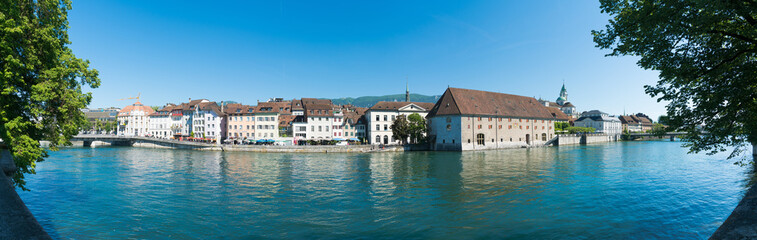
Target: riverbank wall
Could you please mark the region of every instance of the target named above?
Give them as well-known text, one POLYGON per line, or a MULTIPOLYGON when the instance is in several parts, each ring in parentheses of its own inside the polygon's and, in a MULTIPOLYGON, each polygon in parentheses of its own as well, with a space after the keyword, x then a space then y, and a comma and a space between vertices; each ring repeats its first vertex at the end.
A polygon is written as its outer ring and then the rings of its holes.
POLYGON ((753 185, 750 188, 731 214, 715 232, 709 239, 757 239, 757 186, 753 185))
POLYGON ((11 155, 9 151, 0 145, 0 166, 1 170, 0 177, 0 239, 52 239, 38 222, 21 199, 10 179, 16 168, 11 155))
POLYGON ((560 146, 567 145, 572 145, 587 144, 609 142, 614 142, 619 140, 618 136, 609 135, 605 134, 562 134, 557 136, 556 145, 560 146))

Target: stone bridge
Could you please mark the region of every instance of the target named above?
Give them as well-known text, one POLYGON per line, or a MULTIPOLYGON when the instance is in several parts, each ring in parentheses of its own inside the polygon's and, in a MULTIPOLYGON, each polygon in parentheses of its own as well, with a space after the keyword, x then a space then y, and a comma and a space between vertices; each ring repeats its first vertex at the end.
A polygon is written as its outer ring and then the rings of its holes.
POLYGON ((668 138, 672 141, 674 141, 676 137, 678 137, 688 134, 685 132, 666 132, 665 134, 659 135, 652 133, 631 133, 629 134, 630 138, 629 140, 647 139, 651 139, 658 138, 656 139, 664 138, 668 138))

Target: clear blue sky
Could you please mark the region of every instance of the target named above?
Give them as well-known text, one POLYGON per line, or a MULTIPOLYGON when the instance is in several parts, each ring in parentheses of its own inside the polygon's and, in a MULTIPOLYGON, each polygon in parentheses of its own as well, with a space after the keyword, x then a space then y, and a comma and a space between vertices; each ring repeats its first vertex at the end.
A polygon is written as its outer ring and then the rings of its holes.
POLYGON ((123 106, 133 102, 116 100, 140 94, 142 103, 155 106, 201 98, 219 101, 230 100, 251 104, 271 97, 296 98, 307 97, 330 98, 368 96, 404 93, 406 77, 414 94, 439 95, 448 86, 501 92, 555 100, 564 79, 570 99, 581 111, 597 109, 613 114, 644 112, 655 118, 664 112, 664 106, 645 94, 643 86, 657 82, 657 72, 640 70, 634 57, 603 57, 608 51, 595 48, 590 31, 604 27, 610 17, 600 12, 598 1, 441 1, 426 2, 404 1, 223 1, 75 0, 69 14, 71 47, 78 57, 91 60, 91 66, 99 70, 103 86, 92 90, 94 97, 91 107, 123 106))

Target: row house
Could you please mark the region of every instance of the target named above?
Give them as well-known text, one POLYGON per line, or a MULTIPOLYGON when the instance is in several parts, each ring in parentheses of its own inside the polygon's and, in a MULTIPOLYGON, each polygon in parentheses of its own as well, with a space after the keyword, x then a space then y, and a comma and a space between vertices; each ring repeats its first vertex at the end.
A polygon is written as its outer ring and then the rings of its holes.
POLYGON ((240 104, 227 104, 224 109, 224 112, 226 116, 227 130, 227 139, 238 139, 242 140, 247 139, 255 139, 255 116, 254 114, 255 106, 251 106, 240 104))
POLYGON ((528 97, 494 92, 455 88, 448 88, 429 112, 427 118, 430 129, 429 136, 432 149, 436 150, 457 151, 510 148, 544 144, 554 137, 554 123, 557 119, 548 108, 532 97, 528 97))
POLYGON ((623 132, 624 131, 633 132, 642 132, 642 126, 640 122, 635 118, 631 116, 628 116, 622 115, 618 117, 621 123, 623 132))
MULTIPOLYGON (((255 123, 255 139, 279 139, 279 122, 278 120, 280 113, 283 109, 282 105, 274 102, 260 102, 254 111, 255 123)), ((290 106, 286 105, 287 109, 290 106)))
POLYGON ((194 105, 190 105, 188 110, 192 112, 192 132, 194 137, 198 137, 214 139, 223 139, 226 135, 226 130, 224 114, 221 108, 216 102, 204 101, 194 105))
POLYGON ((367 108, 358 107, 354 107, 350 105, 342 106, 344 119, 342 129, 345 138, 351 140, 364 141, 366 138, 366 124, 365 113, 367 110, 367 108))
POLYGON ((292 123, 292 127, 295 140, 303 139, 312 140, 331 140, 344 137, 342 127, 344 116, 341 109, 335 109, 331 101, 327 99, 303 98, 301 100, 292 100, 292 113, 295 117, 292 123))
POLYGON ((177 106, 173 104, 168 104, 157 111, 156 111, 148 115, 149 127, 149 131, 150 135, 155 137, 167 139, 174 137, 173 131, 171 127, 174 125, 172 119, 171 115, 174 108, 177 108, 177 106))
POLYGON ((401 143, 400 139, 395 138, 392 132, 391 126, 397 116, 402 115, 407 116, 416 113, 424 118, 434 105, 433 103, 415 102, 391 102, 381 101, 376 104, 367 110, 365 114, 365 120, 367 120, 367 135, 369 143, 376 145, 381 144, 397 144, 401 143))
POLYGON ((149 126, 149 120, 148 116, 154 112, 153 108, 146 106, 139 102, 133 104, 125 107, 119 111, 117 115, 118 127, 118 135, 125 136, 146 136, 150 133, 148 132, 149 126))

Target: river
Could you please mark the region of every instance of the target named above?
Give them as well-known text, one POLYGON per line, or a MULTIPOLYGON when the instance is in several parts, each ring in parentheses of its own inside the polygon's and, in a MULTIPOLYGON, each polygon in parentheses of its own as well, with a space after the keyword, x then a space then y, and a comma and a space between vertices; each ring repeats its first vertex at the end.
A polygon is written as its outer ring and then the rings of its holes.
POLYGON ((37 174, 27 176, 29 192, 18 192, 37 219, 54 239, 257 239, 261 238, 328 239, 474 239, 478 238, 517 239, 703 239, 711 235, 735 207, 747 188, 748 168, 735 165, 723 155, 687 154, 680 142, 650 141, 613 143, 578 146, 472 152, 427 152, 344 154, 297 154, 199 151, 120 147, 98 148, 68 148, 52 153, 46 161, 37 164, 37 174))

